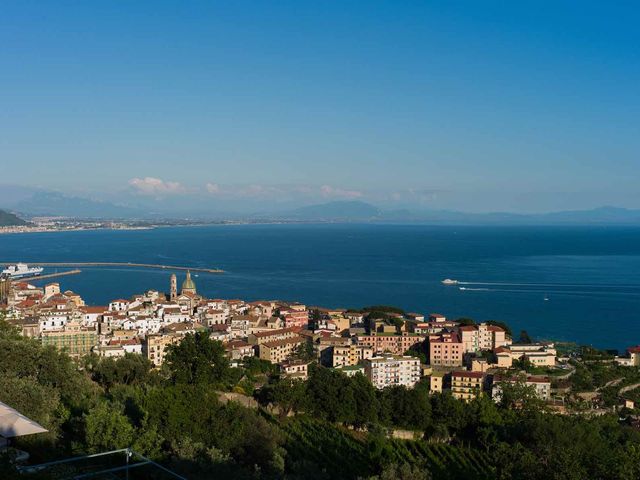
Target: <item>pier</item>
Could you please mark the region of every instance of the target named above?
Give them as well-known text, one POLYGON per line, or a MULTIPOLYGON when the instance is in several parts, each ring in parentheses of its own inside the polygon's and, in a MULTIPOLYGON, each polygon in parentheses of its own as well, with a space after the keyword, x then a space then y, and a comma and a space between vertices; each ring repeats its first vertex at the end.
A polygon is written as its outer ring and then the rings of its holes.
POLYGON ((42 275, 33 276, 27 277, 23 277, 12 280, 13 283, 25 282, 29 282, 47 279, 59 277, 64 276, 73 275, 81 273, 81 269, 76 269, 72 270, 42 275))
MULTIPOLYGON (((196 267, 176 266, 156 264, 150 264, 126 262, 28 262, 31 264, 43 267, 67 267, 71 268, 86 267, 117 267, 140 268, 187 271, 216 274, 221 274, 225 271, 221 269, 196 267)), ((0 264, 11 265, 17 262, 0 262, 0 264)), ((40 276, 37 278, 42 278, 45 276, 40 276)))

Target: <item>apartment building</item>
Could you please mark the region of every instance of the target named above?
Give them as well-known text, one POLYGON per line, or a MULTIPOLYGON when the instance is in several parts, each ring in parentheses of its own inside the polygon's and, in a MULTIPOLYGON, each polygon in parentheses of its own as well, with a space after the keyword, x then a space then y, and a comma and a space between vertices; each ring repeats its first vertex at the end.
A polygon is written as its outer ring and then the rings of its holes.
POLYGON ((420 381, 422 372, 419 359, 414 357, 393 355, 375 357, 364 360, 364 366, 365 374, 376 388, 381 389, 390 386, 397 386, 402 385, 410 388, 420 381))
POLYGON ((429 361, 431 366, 453 367, 462 366, 463 360, 464 347, 458 333, 453 332, 451 333, 443 333, 429 336, 429 361))
POLYGON ((153 335, 147 335, 143 344, 143 352, 150 361, 157 367, 161 366, 164 361, 167 347, 178 342, 182 339, 182 336, 177 334, 155 334, 153 335))
POLYGON ((264 331, 260 332, 252 333, 248 335, 248 343, 252 345, 260 345, 258 344, 280 340, 289 339, 298 336, 297 329, 293 328, 284 328, 282 329, 271 329, 264 331))
POLYGON ((259 358, 275 364, 280 363, 290 358, 306 340, 298 335, 288 338, 260 343, 258 345, 259 358))
POLYGON ((358 364, 362 361, 374 357, 374 348, 370 346, 351 344, 349 345, 334 345, 332 348, 332 366, 334 367, 353 366, 358 364))
POLYGON ((373 331, 367 335, 356 335, 356 342, 358 346, 371 346, 376 354, 388 353, 394 355, 402 355, 413 346, 421 342, 425 338, 417 334, 405 332, 400 334, 389 332, 377 332, 373 331))
POLYGON ((80 322, 72 321, 55 330, 47 330, 41 332, 41 343, 46 346, 51 345, 60 350, 66 351, 70 356, 77 357, 85 355, 91 352, 92 348, 98 344, 98 336, 95 328, 91 328, 83 327, 80 322))
POLYGON ((458 399, 468 402, 475 398, 479 397, 483 393, 484 389, 486 376, 481 372, 461 371, 452 372, 451 379, 451 391, 453 396, 458 399))
POLYGON ((459 327, 460 336, 464 349, 464 353, 471 352, 488 351, 511 344, 511 340, 506 334, 505 330, 498 326, 482 323, 478 325, 467 325, 459 327))

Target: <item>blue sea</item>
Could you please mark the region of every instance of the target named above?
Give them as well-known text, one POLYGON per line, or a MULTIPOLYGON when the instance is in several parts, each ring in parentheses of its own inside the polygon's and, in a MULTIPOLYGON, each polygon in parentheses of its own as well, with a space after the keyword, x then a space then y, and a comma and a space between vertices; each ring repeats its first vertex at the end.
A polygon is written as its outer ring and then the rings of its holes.
MULTIPOLYGON (((438 312, 452 318, 464 316, 480 320, 500 320, 509 323, 516 334, 525 328, 533 338, 572 341, 599 347, 621 349, 640 342, 640 227, 482 227, 359 225, 245 225, 168 228, 132 231, 85 231, 0 235, 0 261, 51 262, 76 261, 135 262, 223 268, 227 273, 220 275, 199 273, 195 279, 199 292, 209 297, 294 300, 313 305, 356 308, 374 304, 388 304, 423 313, 438 312), (443 286, 440 280, 451 277, 462 282, 457 286, 443 286)), ((168 290, 170 271, 124 268, 83 268, 79 275, 60 278, 62 288, 77 291, 91 304, 102 305, 112 299, 151 289, 168 290)))

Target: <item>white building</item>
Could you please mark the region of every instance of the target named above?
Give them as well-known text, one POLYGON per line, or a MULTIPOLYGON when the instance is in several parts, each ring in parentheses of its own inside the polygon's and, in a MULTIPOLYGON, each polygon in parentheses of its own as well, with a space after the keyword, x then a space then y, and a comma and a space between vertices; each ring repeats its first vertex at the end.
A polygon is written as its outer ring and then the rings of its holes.
POLYGON ((389 386, 400 385, 408 387, 412 387, 420 380, 422 372, 419 359, 414 357, 389 355, 391 356, 380 356, 364 360, 364 364, 365 374, 376 388, 384 388, 389 386))

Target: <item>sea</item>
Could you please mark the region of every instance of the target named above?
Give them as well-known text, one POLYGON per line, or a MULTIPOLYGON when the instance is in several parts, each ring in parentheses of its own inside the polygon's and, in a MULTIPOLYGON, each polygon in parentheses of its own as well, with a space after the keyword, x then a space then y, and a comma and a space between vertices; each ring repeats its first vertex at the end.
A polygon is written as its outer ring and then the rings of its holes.
MULTIPOLYGON (((640 227, 582 226, 553 227, 443 226, 334 224, 224 225, 193 227, 168 227, 145 230, 103 230, 0 235, 0 262, 131 262, 225 269, 225 274, 194 273, 198 292, 210 298, 277 299, 329 307, 359 308, 369 305, 394 305, 411 312, 440 313, 450 318, 469 317, 477 321, 496 320, 507 322, 517 337, 522 329, 535 339, 576 342, 601 348, 622 349, 640 343, 640 227), (446 286, 441 283, 444 278, 458 279, 458 285, 446 286)), ((169 291, 170 271, 138 268, 83 267, 80 274, 58 278, 62 289, 78 292, 88 304, 100 305, 150 289, 169 291)), ((179 285, 185 272, 178 272, 179 285)), ((57 271, 49 267, 45 273, 57 271)))

